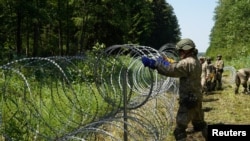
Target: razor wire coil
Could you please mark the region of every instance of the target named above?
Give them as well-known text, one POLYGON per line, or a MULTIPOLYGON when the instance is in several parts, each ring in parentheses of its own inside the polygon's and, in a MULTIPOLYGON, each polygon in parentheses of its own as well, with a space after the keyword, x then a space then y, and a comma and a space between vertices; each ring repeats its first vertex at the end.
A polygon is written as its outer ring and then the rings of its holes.
POLYGON ((106 49, 97 56, 68 56, 40 57, 24 58, 10 62, 4 65, 0 66, 1 107, 0 116, 1 134, 6 138, 24 140, 99 140, 103 139, 116 141, 124 139, 123 135, 126 134, 130 140, 153 140, 157 141, 162 140, 167 137, 166 133, 170 131, 174 120, 174 108, 178 91, 178 83, 175 78, 161 76, 155 71, 144 67, 141 61, 141 56, 146 56, 156 58, 164 54, 178 60, 178 56, 175 51, 173 45, 167 44, 158 50, 151 48, 151 47, 129 44, 111 46, 106 49), (18 130, 18 134, 14 134, 12 130, 18 130), (125 116, 123 110, 127 109, 127 115, 125 116), (124 92, 126 92, 126 99, 124 99, 124 92), (126 130, 124 125, 129 126, 126 130), (127 104, 125 108, 124 102, 127 104))

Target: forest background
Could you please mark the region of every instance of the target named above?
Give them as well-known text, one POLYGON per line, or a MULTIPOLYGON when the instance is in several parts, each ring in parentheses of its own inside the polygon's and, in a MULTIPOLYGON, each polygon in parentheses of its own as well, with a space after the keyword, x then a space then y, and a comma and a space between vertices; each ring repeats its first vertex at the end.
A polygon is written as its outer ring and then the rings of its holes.
MULTIPOLYGON (((93 1, 87 0, 69 0, 38 0, 34 1, 26 0, 11 1, 5 0, 0 0, 1 11, 0 22, 0 54, 1 62, 5 62, 22 57, 41 56, 56 56, 77 55, 86 53, 100 47, 100 45, 107 47, 116 44, 138 44, 151 47, 158 49, 163 45, 167 43, 175 43, 181 38, 181 30, 178 23, 178 17, 175 15, 173 7, 164 0, 139 0, 135 1, 131 0, 97 0, 93 1)), ((249 34, 250 25, 248 24, 250 19, 250 8, 249 1, 239 0, 219 0, 217 6, 214 11, 214 19, 215 23, 211 31, 210 38, 210 45, 205 53, 206 56, 214 56, 219 53, 223 53, 223 58, 228 61, 237 60, 243 57, 248 57, 250 50, 248 45, 250 41, 249 34)), ((236 66, 237 69, 245 66, 236 66)))

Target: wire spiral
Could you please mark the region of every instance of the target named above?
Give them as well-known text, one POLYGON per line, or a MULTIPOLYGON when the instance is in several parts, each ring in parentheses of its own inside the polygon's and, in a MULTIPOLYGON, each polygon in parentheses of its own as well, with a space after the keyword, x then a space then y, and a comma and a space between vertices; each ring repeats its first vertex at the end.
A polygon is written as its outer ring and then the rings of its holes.
POLYGON ((111 140, 115 141, 124 140, 153 140, 158 141, 166 139, 174 120, 174 111, 178 90, 178 84, 176 79, 159 75, 156 71, 144 67, 141 61, 141 56, 146 56, 154 58, 158 57, 164 54, 178 60, 173 44, 167 44, 158 50, 156 50, 150 47, 130 44, 111 46, 96 55, 53 57, 35 57, 19 59, 0 66, 0 83, 1 93, 0 130, 2 137, 7 140, 85 140, 111 140))

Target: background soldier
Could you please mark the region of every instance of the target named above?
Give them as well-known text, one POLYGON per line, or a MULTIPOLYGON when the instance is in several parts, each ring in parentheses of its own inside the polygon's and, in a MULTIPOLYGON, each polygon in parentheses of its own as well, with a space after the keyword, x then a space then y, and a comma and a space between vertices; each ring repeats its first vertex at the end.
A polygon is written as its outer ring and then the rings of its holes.
POLYGON ((212 61, 210 57, 207 57, 207 75, 206 79, 207 83, 206 82, 207 86, 207 91, 210 92, 215 90, 216 84, 216 69, 212 63, 212 61))
POLYGON ((239 69, 236 74, 235 81, 236 86, 235 90, 235 94, 238 94, 239 86, 242 85, 244 89, 243 93, 245 93, 245 94, 250 92, 250 83, 249 85, 250 81, 250 68, 241 68, 243 69, 239 69), (247 88, 248 86, 248 90, 247 88))
POLYGON ((217 90, 222 90, 222 76, 224 65, 224 61, 222 59, 222 55, 218 54, 217 57, 217 59, 214 66, 215 66, 216 70, 216 80, 217 90))
POLYGON ((201 79, 202 93, 207 94, 207 86, 206 82, 207 76, 207 62, 205 57, 201 56, 199 59, 202 66, 201 79))

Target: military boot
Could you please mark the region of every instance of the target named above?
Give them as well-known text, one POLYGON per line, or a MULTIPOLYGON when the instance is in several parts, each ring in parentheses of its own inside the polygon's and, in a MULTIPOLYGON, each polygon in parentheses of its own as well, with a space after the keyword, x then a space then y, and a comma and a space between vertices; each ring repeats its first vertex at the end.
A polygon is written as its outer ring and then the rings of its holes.
POLYGON ((187 134, 186 133, 185 128, 179 128, 177 127, 174 131, 174 136, 176 140, 177 141, 186 141, 187 134))

